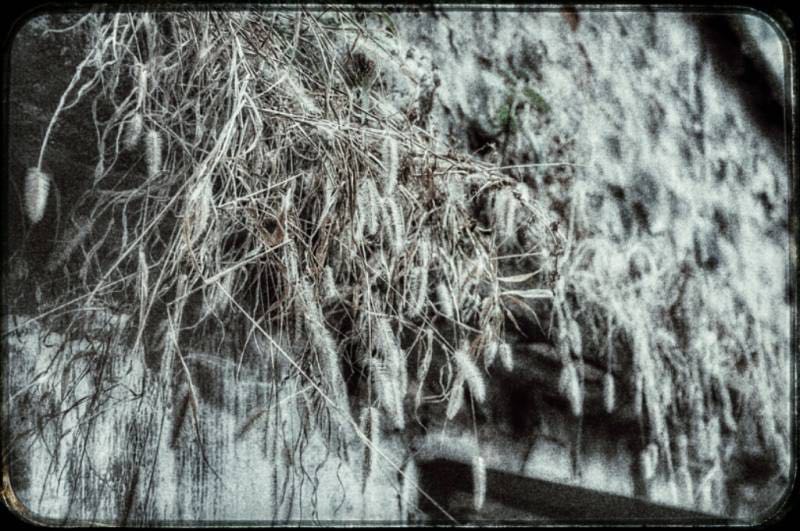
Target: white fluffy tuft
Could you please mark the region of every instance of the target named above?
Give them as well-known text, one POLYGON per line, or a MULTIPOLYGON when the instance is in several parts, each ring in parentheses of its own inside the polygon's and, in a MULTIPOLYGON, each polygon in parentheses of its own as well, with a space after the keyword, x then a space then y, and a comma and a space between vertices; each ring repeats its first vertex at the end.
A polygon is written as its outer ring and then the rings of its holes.
POLYGON ((481 403, 485 400, 486 394, 486 389, 484 379, 478 367, 469 355, 469 344, 465 339, 454 353, 454 358, 458 367, 459 371, 463 376, 468 385, 472 396, 477 402, 481 403))
POLYGON ((403 522, 407 522, 410 515, 414 513, 419 503, 418 476, 417 468, 413 458, 410 458, 404 467, 402 473, 401 504, 401 518, 403 522))
POLYGON ((615 406, 615 383, 613 375, 609 372, 605 374, 603 381, 603 388, 604 408, 607 413, 613 413, 615 406))
POLYGON ((129 151, 136 147, 141 137, 143 130, 143 118, 141 114, 137 112, 126 125, 123 138, 123 149, 129 151))
POLYGON ((478 456, 473 457, 472 464, 473 486, 473 506, 476 511, 480 511, 485 503, 487 484, 486 469, 485 462, 482 456, 478 455, 478 456))
POLYGON ((145 155, 147 167, 148 177, 153 178, 160 173, 162 165, 162 139, 160 134, 155 130, 149 130, 146 135, 145 142, 145 155))
POLYGON ((29 169, 26 176, 25 191, 25 204, 26 212, 30 221, 34 224, 38 223, 43 218, 47 202, 48 195, 50 187, 50 176, 39 169, 34 167, 29 169))
POLYGON ((387 136, 383 146, 383 163, 385 170, 383 185, 383 190, 385 197, 393 193, 397 183, 398 159, 399 160, 397 142, 393 137, 387 136))

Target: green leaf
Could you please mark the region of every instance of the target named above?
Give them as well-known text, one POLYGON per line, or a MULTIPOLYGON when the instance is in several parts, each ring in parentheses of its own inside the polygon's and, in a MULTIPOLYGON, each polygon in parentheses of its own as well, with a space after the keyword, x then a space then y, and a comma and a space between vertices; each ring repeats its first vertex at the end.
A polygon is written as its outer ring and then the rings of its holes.
POLYGON ((496 116, 496 122, 502 127, 507 125, 511 117, 511 109, 509 104, 503 104, 498 110, 496 116))
POLYGON ((542 113, 549 113, 551 108, 547 102, 542 95, 532 88, 526 86, 523 90, 523 94, 528 100, 535 109, 542 113))
POLYGON ((387 13, 381 13, 380 15, 386 24, 386 29, 391 35, 396 36, 397 34, 397 29, 394 23, 387 13))

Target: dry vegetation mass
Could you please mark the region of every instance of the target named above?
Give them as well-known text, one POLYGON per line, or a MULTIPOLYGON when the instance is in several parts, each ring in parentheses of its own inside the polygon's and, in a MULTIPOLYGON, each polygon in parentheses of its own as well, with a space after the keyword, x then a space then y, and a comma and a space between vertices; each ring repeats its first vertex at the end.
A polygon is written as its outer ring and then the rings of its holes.
MULTIPOLYGON (((277 384, 294 378, 314 389, 313 398, 296 403, 300 417, 333 433, 356 433, 374 450, 382 428, 417 429, 416 413, 423 404, 438 404, 440 416, 452 419, 485 400, 496 370, 512 371, 525 361, 513 357, 520 316, 543 321, 564 366, 558 384, 576 416, 583 414, 584 357, 592 356, 607 368, 602 399, 608 413, 619 407, 618 390, 628 387, 646 439, 654 444, 646 459, 665 458, 677 478, 690 461, 723 459, 722 434, 736 433, 738 422, 755 423, 764 446, 788 461, 788 419, 773 409, 788 402, 788 340, 756 294, 736 289, 735 273, 710 275, 659 239, 641 236, 617 241, 603 222, 583 215, 586 194, 576 185, 561 220, 528 187, 503 168, 445 149, 413 120, 419 100, 400 108, 392 103, 383 80, 402 77, 411 88, 420 83, 393 52, 394 33, 346 12, 309 13, 265 12, 90 14, 65 31, 82 32, 91 39, 87 52, 53 117, 52 125, 77 101, 91 101, 93 114, 87 121, 97 137, 96 170, 79 202, 73 204, 46 269, 64 275, 60 294, 40 312, 68 338, 91 336, 86 314, 107 307, 131 318, 109 321, 107 332, 147 368, 144 376, 167 392, 176 380, 187 381, 193 412, 203 418, 185 356, 191 350, 210 348, 239 365, 270 365, 277 384)), ((30 223, 39 222, 49 192, 47 129, 38 163, 27 175, 25 199, 30 223)), ((111 351, 97 351, 91 362, 100 368, 111 351)), ((403 485, 404 504, 413 504, 413 488, 403 485)), ((405 475, 416 478, 413 462, 405 475)))

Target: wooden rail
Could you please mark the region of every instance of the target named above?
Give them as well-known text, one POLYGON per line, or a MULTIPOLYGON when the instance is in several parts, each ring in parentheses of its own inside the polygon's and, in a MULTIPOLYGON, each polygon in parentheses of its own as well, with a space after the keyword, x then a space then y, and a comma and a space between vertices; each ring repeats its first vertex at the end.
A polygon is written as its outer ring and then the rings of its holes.
MULTIPOLYGON (((460 523, 484 522, 489 523, 543 523, 547 522, 592 524, 611 523, 650 524, 721 524, 729 522, 725 517, 654 503, 649 501, 510 473, 491 469, 487 470, 486 502, 481 512, 472 510, 472 472, 469 464, 445 459, 436 459, 420 463, 421 486, 429 494, 460 523)), ((453 523, 429 502, 423 501, 422 510, 428 515, 429 523, 453 523)))

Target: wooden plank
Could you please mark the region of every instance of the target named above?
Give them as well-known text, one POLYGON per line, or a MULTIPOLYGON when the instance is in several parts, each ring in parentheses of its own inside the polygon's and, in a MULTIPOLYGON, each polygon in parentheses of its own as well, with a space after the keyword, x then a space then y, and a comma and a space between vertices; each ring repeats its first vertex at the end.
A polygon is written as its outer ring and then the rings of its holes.
MULTIPOLYGON (((724 524, 730 520, 711 514, 658 504, 643 499, 628 497, 540 479, 527 477, 491 469, 487 470, 487 502, 482 511, 476 513, 467 502, 471 502, 472 477, 470 465, 452 460, 438 459, 420 463, 421 487, 461 523, 474 522, 512 523, 531 522, 588 523, 673 524, 724 524)), ((431 523, 444 523, 447 519, 429 503, 421 508, 429 515, 431 523)))

